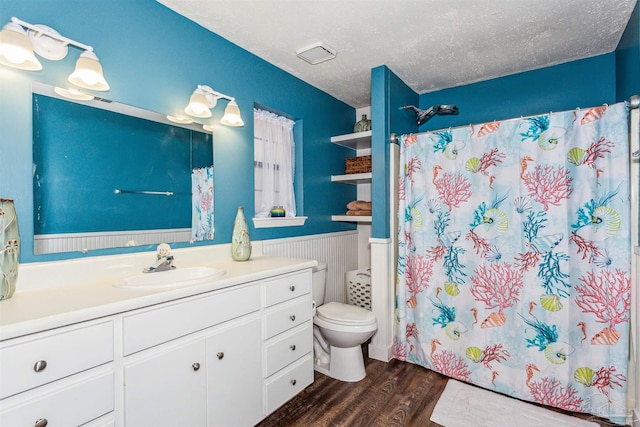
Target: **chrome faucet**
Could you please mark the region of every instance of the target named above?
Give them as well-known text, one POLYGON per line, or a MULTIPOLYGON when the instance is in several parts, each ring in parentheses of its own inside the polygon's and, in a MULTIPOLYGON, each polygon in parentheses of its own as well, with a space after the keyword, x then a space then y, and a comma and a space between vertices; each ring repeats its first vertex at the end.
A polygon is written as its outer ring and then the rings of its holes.
POLYGON ((143 269, 143 273, 161 272, 162 271, 172 270, 176 268, 172 263, 173 263, 174 258, 171 254, 171 250, 169 244, 163 243, 158 245, 157 254, 157 260, 152 266, 143 269))

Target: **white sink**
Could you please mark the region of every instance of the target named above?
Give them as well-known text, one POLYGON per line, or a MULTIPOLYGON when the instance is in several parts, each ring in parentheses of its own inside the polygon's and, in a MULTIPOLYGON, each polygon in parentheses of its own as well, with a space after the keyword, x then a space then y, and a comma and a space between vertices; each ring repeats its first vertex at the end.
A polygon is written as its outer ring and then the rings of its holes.
POLYGON ((127 277, 114 283, 113 286, 118 288, 137 289, 150 289, 173 288, 201 284, 226 274, 226 270, 208 267, 190 267, 188 268, 177 268, 173 270, 141 274, 127 277))

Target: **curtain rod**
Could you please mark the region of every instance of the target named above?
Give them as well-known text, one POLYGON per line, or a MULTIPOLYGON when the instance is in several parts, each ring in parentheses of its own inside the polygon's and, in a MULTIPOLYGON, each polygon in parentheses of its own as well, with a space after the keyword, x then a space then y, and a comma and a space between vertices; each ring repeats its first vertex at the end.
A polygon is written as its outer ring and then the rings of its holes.
MULTIPOLYGON (((632 95, 628 101, 624 101, 630 109, 638 109, 640 105, 640 95, 632 95)), ((539 116, 546 114, 553 114, 553 110, 548 113, 544 113, 534 114, 526 116, 522 116, 508 119, 499 120, 495 120, 492 122, 505 122, 513 120, 519 120, 526 119, 539 116)), ((466 124, 453 127, 442 128, 434 130, 429 130, 418 133, 439 132, 437 131, 452 130, 472 126, 472 124, 466 124)), ((399 144, 399 136, 395 133, 390 133, 390 143, 395 144, 399 144)), ((576 110, 580 110, 579 106, 576 110)), ((572 111, 570 110, 563 110, 566 111, 572 111)), ((607 103, 602 105, 608 105, 607 103)))

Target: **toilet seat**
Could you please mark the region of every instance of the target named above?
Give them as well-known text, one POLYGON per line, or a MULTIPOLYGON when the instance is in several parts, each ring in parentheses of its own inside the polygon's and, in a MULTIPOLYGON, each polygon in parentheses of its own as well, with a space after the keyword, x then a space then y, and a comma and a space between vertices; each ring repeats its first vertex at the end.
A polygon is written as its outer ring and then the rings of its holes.
POLYGON ((376 324, 376 318, 372 312, 363 308, 351 305, 335 302, 331 302, 318 307, 316 316, 324 321, 339 325, 352 326, 364 326, 376 324))

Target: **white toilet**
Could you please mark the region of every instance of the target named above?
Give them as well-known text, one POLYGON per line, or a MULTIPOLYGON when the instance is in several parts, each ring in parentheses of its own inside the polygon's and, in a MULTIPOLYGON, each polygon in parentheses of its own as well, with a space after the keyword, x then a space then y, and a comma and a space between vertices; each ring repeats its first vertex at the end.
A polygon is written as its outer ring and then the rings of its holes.
POLYGON ((376 319, 372 312, 361 307, 335 302, 330 302, 323 305, 325 291, 327 268, 327 264, 321 264, 313 269, 312 282, 312 290, 314 302, 316 307, 314 318, 314 348, 315 370, 335 379, 348 382, 356 382, 362 380, 366 375, 361 345, 373 335, 377 329, 376 319))

